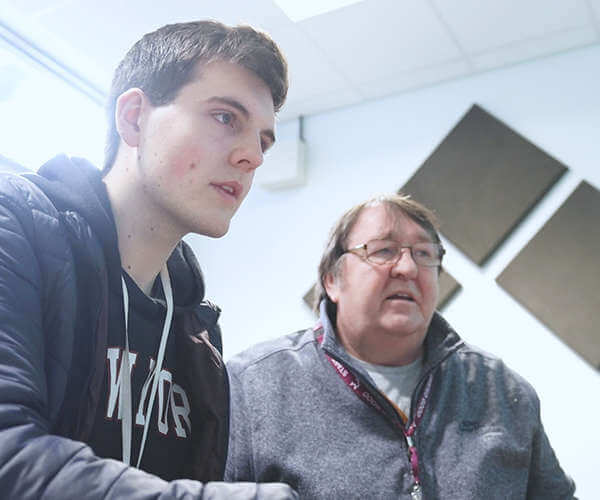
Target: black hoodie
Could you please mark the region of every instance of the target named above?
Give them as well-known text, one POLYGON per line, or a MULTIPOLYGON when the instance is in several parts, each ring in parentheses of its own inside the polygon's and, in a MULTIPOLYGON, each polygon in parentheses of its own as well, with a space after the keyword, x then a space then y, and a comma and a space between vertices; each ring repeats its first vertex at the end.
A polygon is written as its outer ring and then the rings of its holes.
MULTIPOLYGON (((201 275, 191 253, 184 243, 179 245, 168 262, 177 304, 173 320, 176 359, 189 394, 191 441, 182 476, 198 481, 165 481, 118 461, 99 458, 88 445, 98 412, 102 411, 102 387, 106 380, 111 293, 118 296, 114 310, 122 307, 118 284, 122 273, 118 255, 116 231, 100 172, 84 161, 61 156, 45 164, 38 174, 26 174, 27 179, 13 174, 0 175, 0 444, 0 497, 30 500, 41 498, 131 499, 236 498, 297 498, 286 485, 234 484, 219 482, 223 478, 228 442, 229 391, 227 374, 219 351, 218 310, 204 301, 201 275)), ((163 462, 172 459, 166 452, 159 457, 163 462)), ((170 392, 180 406, 177 392, 170 392)))
MULTIPOLYGON (((147 394, 144 390, 151 364, 155 360, 166 309, 159 276, 156 280, 150 298, 145 295, 121 268, 116 227, 105 185, 100 171, 84 159, 71 159, 63 155, 50 160, 40 168, 37 175, 27 175, 29 179, 41 188, 57 209, 68 217, 82 217, 88 224, 94 236, 99 241, 108 278, 108 306, 106 342, 100 342, 98 351, 94 353, 89 343, 80 342, 74 354, 71 387, 68 391, 66 409, 72 406, 78 409, 64 412, 61 420, 68 426, 74 412, 86 422, 81 424, 82 434, 73 437, 85 438, 99 456, 118 459, 122 457, 120 419, 117 412, 120 364, 124 350, 124 317, 121 276, 124 276, 129 292, 129 339, 131 352, 136 356, 137 363, 132 368, 133 411, 135 420, 141 394, 147 394), (98 363, 102 360, 106 368, 95 384, 88 383, 89 363, 90 356, 98 363), (93 403, 82 410, 78 395, 82 392, 93 392, 93 403), (93 407, 95 416, 88 415, 93 407), (68 402, 69 396, 74 396, 74 401, 68 402)), ((170 334, 162 373, 168 380, 161 379, 160 392, 156 398, 141 468, 168 480, 176 479, 187 474, 183 467, 192 441, 185 442, 180 438, 190 435, 189 401, 190 387, 194 382, 182 372, 181 357, 177 353, 176 336, 182 334, 176 320, 170 334), (160 400, 162 420, 159 425, 157 411, 160 400)), ((191 311, 198 312, 210 335, 211 343, 221 352, 220 333, 217 322, 219 309, 204 300, 204 287, 202 275, 193 252, 185 242, 179 242, 168 261, 175 307, 174 316, 180 318, 191 311)), ((95 286, 93 273, 89 272, 90 263, 78 265, 78 278, 84 286, 95 286)), ((132 462, 136 463, 143 427, 139 423, 133 427, 132 462)), ((90 314, 79 321, 85 323, 90 321, 90 314)))
MULTIPOLYGON (((86 160, 79 158, 69 158, 62 154, 45 163, 38 171, 38 175, 27 175, 29 179, 40 187, 60 212, 72 211, 80 214, 87 222, 100 241, 107 265, 111 289, 121 289, 121 265, 118 247, 117 232, 106 188, 99 170, 86 160)), ((168 261, 168 267, 173 285, 174 301, 177 307, 190 308, 202 303, 205 294, 203 277, 195 257, 189 246, 182 241, 178 244, 168 261)))

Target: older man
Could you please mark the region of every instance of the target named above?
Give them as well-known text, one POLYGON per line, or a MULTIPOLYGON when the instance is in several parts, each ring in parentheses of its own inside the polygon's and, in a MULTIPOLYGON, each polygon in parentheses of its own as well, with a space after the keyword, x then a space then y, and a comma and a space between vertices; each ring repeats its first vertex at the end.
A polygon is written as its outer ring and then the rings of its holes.
POLYGON ((444 252, 431 211, 407 197, 392 195, 366 201, 345 213, 333 229, 319 268, 320 320, 314 327, 249 349, 229 362, 232 397, 232 429, 226 475, 227 480, 284 481, 296 488, 302 498, 341 499, 442 498, 446 499, 515 498, 564 499, 573 497, 574 485, 561 469, 540 422, 539 401, 533 388, 498 359, 464 342, 435 309, 438 297, 438 278, 444 252))

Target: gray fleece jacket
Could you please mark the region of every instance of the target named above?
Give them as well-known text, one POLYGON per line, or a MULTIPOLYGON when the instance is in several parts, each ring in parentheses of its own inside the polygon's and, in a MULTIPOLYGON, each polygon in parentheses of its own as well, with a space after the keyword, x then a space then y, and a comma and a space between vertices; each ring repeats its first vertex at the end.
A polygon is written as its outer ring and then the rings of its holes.
MULTIPOLYGON (((399 418, 393 407, 375 387, 372 380, 341 347, 322 307, 320 326, 255 346, 231 359, 228 365, 231 388, 231 431, 225 480, 282 481, 297 489, 301 499, 409 499, 413 480, 405 437, 395 424, 399 418), (326 357, 325 352, 351 369, 384 410, 382 414, 359 398, 340 377, 326 357), (315 339, 322 334, 322 345, 315 339)), ((424 499, 573 499, 574 484, 561 468, 547 438, 540 420, 539 400, 533 388, 500 360, 465 343, 437 312, 426 336, 423 374, 412 398, 412 414, 429 373, 433 373, 433 385, 424 414, 414 438, 419 457, 419 470, 424 499)))

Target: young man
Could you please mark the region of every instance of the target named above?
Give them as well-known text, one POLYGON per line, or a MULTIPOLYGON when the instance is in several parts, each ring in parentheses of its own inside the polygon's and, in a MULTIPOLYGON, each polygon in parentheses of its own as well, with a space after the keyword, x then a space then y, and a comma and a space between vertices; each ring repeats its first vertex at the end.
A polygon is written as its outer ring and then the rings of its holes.
POLYGON ((346 212, 334 227, 319 266, 320 320, 316 326, 249 349, 228 362, 231 385, 232 430, 226 474, 229 480, 284 481, 296 488, 302 499, 525 499, 564 500, 573 498, 574 485, 560 467, 541 424, 537 394, 529 384, 493 356, 465 343, 435 309, 438 298, 438 278, 444 252, 431 211, 409 198, 393 195, 365 201, 346 212))
POLYGON ((274 141, 274 115, 286 99, 287 71, 285 60, 271 39, 249 27, 230 28, 214 21, 167 25, 137 41, 116 70, 109 103, 110 125, 104 174, 83 160, 57 157, 26 177, 3 175, 0 180, 0 489, 2 498, 18 499, 61 498, 295 498, 295 494, 285 485, 230 484, 214 482, 222 479, 228 442, 228 383, 220 352, 219 309, 205 300, 202 276, 192 252, 180 238, 191 232, 218 238, 227 232, 230 220, 248 192, 255 170, 274 141))

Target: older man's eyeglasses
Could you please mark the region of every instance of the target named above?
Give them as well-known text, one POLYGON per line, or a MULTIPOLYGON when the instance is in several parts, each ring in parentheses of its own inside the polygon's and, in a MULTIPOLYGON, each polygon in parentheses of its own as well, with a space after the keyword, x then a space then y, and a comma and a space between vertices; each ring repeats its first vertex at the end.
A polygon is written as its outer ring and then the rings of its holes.
POLYGON ((440 265, 444 254, 445 250, 441 244, 426 242, 420 242, 413 245, 403 245, 398 242, 391 240, 384 240, 376 239, 349 249, 343 253, 354 253, 364 258, 369 262, 378 265, 383 265, 396 264, 401 257, 404 249, 409 250, 413 260, 417 265, 427 267, 435 267, 440 265))

